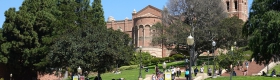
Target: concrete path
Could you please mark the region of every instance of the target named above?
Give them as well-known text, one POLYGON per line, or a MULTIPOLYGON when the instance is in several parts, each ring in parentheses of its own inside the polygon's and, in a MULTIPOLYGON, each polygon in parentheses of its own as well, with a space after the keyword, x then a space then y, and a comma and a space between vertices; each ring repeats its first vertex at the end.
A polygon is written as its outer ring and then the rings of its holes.
MULTIPOLYGON (((212 76, 209 76, 205 73, 198 73, 197 76, 192 76, 193 78, 193 80, 203 80, 212 76)), ((184 77, 178 77, 180 78, 176 77, 176 80, 186 80, 186 78, 184 77)))
POLYGON ((152 74, 148 74, 144 77, 146 78, 142 80, 151 80, 152 78, 152 74))

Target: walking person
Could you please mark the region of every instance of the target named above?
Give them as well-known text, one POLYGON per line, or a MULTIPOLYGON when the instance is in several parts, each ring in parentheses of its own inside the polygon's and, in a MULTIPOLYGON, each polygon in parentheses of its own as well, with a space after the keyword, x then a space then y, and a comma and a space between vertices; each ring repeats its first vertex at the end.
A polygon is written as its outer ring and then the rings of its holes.
POLYGON ((198 70, 196 66, 194 70, 195 76, 196 76, 198 72, 198 70))
POLYGON ((159 75, 158 77, 159 73, 159 69, 157 64, 156 63, 155 70, 156 76, 158 79, 159 75))
POLYGON ((172 72, 172 80, 175 80, 176 72, 175 66, 174 68, 173 66, 171 70, 172 72))
POLYGON ((212 76, 212 72, 211 68, 208 68, 208 76, 212 76))
POLYGON ((202 74, 204 72, 204 68, 205 67, 201 66, 200 71, 202 74))
POLYGON ((152 75, 152 80, 156 80, 157 79, 155 74, 152 75))
POLYGON ((246 68, 243 72, 243 75, 246 76, 247 74, 247 70, 246 68))
POLYGON ((245 63, 245 65, 247 70, 248 70, 249 64, 247 60, 245 63))
POLYGON ((177 77, 179 77, 181 73, 180 69, 181 68, 177 66, 176 70, 177 68, 177 75, 176 73, 177 77))
POLYGON ((186 80, 192 80, 190 79, 189 78, 189 69, 186 69, 185 74, 186 80))

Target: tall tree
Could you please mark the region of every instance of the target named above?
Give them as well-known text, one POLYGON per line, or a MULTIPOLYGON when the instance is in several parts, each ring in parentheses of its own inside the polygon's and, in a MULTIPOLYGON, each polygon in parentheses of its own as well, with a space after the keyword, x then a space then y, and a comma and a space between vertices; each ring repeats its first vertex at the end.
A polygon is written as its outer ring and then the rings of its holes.
POLYGON ((6 19, 3 25, 3 29, 2 36, 5 40, 1 45, 1 52, 4 57, 8 59, 7 63, 14 78, 20 80, 32 79, 32 77, 36 77, 38 75, 31 75, 37 73, 37 71, 41 71, 41 70, 45 69, 46 63, 40 63, 45 60, 44 59, 46 54, 47 54, 47 47, 51 41, 50 38, 53 29, 51 25, 53 24, 51 23, 56 21, 56 20, 55 16, 51 15, 57 13, 56 5, 57 1, 55 0, 25 0, 19 10, 20 11, 16 11, 15 8, 11 8, 5 12, 6 19))
MULTIPOLYGON (((2 50, 0 50, 0 63, 7 63, 8 61, 8 57, 6 57, 8 53, 5 51, 6 52, 2 52, 2 50)), ((3 29, 1 27, 0 30, 0 44, 4 43, 5 42, 5 38, 4 40, 2 33, 3 29)), ((6 46, 2 46, 1 44, 1 49, 5 49, 6 49, 6 46)))
POLYGON ((101 0, 94 0, 94 2, 92 4, 92 8, 93 8, 92 12, 93 18, 93 26, 100 26, 101 25, 106 28, 107 27, 103 25, 107 25, 106 24, 104 17, 104 12, 102 7, 101 0))
POLYGON ((216 38, 216 42, 221 44, 218 44, 218 46, 222 48, 226 48, 228 49, 231 47, 229 46, 235 45, 232 43, 236 42, 238 43, 237 46, 245 46, 247 45, 247 41, 245 37, 243 36, 242 35, 242 28, 244 24, 243 20, 239 19, 237 16, 233 16, 233 17, 223 19, 218 25, 220 25, 215 28, 211 28, 213 29, 217 29, 216 30, 215 34, 219 36, 214 37, 216 38))
MULTIPOLYGON (((121 65, 129 64, 130 59, 132 58, 133 52, 133 47, 129 43, 130 39, 128 35, 122 32, 106 28, 101 2, 100 0, 95 0, 92 4, 92 8, 87 6, 88 4, 88 0, 80 0, 76 3, 78 3, 77 10, 75 10, 75 19, 71 19, 70 21, 66 19, 62 16, 60 19, 63 21, 69 22, 73 21, 75 23, 70 23, 73 27, 73 29, 64 29, 67 30, 60 35, 56 37, 54 45, 51 48, 51 50, 47 58, 48 62, 56 67, 60 67, 64 68, 69 67, 75 70, 79 66, 83 68, 83 70, 88 71, 93 71, 98 72, 98 74, 104 73, 104 72, 112 70, 116 64, 121 65)), ((71 9, 69 4, 62 3, 58 6, 61 6, 61 10, 62 9, 69 9, 64 7, 65 6, 71 9)), ((66 14, 74 14, 71 11, 65 10, 66 14)), ((66 24, 68 23, 63 23, 66 24)), ((63 26, 66 27, 68 26, 63 26)))
POLYGON ((56 16, 57 20, 52 26, 56 26, 58 27, 54 27, 54 31, 53 32, 54 38, 56 38, 56 35, 61 35, 65 33, 68 33, 68 30, 74 30, 79 26, 77 26, 79 22, 78 21, 79 16, 78 18, 78 16, 82 10, 80 10, 80 6, 78 6, 79 3, 74 0, 56 0, 58 1, 57 5, 57 9, 61 12, 60 13, 54 14, 56 16))
MULTIPOLYGON (((155 39, 158 38, 164 38, 162 42, 166 45, 165 46, 173 45, 177 46, 177 51, 179 47, 180 48, 185 48, 186 44, 186 39, 190 34, 195 38, 195 42, 194 46, 196 52, 194 60, 196 60, 196 57, 202 52, 197 52, 200 51, 205 51, 211 49, 211 44, 212 40, 216 40, 217 35, 216 33, 217 29, 211 29, 219 26, 217 25, 221 22, 220 21, 227 17, 226 8, 222 0, 208 0, 204 1, 198 0, 170 0, 168 1, 166 9, 163 10, 163 18, 162 20, 163 26, 162 28, 165 32, 162 34, 167 36, 163 37, 155 37, 154 40, 162 40, 160 39, 155 39)), ((152 41, 155 42, 160 42, 158 41, 152 41)))
POLYGON ((51 52, 49 55, 48 60, 53 62, 50 63, 53 65, 57 65, 61 67, 69 67, 73 69, 75 69, 80 66, 81 67, 86 71, 95 71, 99 74, 103 73, 107 71, 111 71, 115 66, 116 64, 121 65, 128 64, 130 60, 133 56, 133 48, 129 43, 130 39, 128 35, 124 33, 119 31, 115 31, 111 29, 102 28, 98 28, 94 26, 90 27, 84 27, 75 31, 71 33, 66 34, 60 37, 60 38, 55 45, 51 47, 51 52))
POLYGON ((256 58, 255 59, 258 63, 263 64, 261 63, 268 64, 271 60, 278 61, 279 61, 280 55, 280 49, 279 51, 280 45, 280 40, 279 42, 280 36, 279 38, 280 32, 280 21, 279 23, 280 17, 280 8, 279 10, 280 5, 280 1, 278 0, 254 0, 252 4, 252 6, 250 10, 249 20, 246 22, 243 28, 243 32, 244 36, 248 37, 249 39, 248 45, 249 47, 253 52, 252 58, 256 58))

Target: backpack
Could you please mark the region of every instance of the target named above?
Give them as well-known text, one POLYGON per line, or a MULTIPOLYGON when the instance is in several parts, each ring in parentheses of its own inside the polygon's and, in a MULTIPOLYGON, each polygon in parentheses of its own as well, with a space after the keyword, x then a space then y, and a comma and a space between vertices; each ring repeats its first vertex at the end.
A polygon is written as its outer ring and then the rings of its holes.
POLYGON ((185 73, 185 75, 189 75, 189 71, 187 70, 185 73))

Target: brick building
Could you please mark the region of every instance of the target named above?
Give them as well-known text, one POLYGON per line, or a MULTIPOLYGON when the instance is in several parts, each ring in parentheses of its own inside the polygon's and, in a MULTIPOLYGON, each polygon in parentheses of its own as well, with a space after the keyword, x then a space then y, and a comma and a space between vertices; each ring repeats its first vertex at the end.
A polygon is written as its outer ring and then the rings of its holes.
MULTIPOLYGON (((133 39, 132 42, 135 46, 135 48, 136 48, 140 46, 144 47, 141 49, 145 52, 149 52, 152 55, 156 57, 166 57, 170 55, 171 51, 166 48, 163 46, 158 46, 151 45, 152 37, 153 37, 152 33, 156 31, 150 28, 156 23, 161 21, 161 10, 157 8, 150 5, 148 5, 148 6, 139 11, 133 10, 132 15, 132 19, 125 18, 124 20, 116 20, 112 17, 109 17, 107 22, 107 26, 108 28, 112 28, 116 30, 120 30, 130 35, 131 38, 133 39)), ((224 0, 224 2, 227 8, 228 14, 229 12, 229 17, 236 16, 237 16, 244 21, 246 21, 248 17, 248 0, 224 0)), ((0 78, 5 78, 5 80, 8 79, 10 74, 8 69, 4 64, 0 64, 0 78)), ((58 79, 60 78, 52 74, 48 75, 49 74, 45 75, 38 75, 37 78, 41 80, 51 80, 58 79)))
POLYGON ((130 19, 126 18, 125 20, 121 20, 115 21, 113 17, 109 17, 107 22, 107 26, 108 28, 112 28, 116 30, 119 29, 124 32, 130 35, 130 36, 133 40, 132 42, 135 46, 136 47, 143 46, 142 51, 152 53, 150 54, 156 57, 158 57, 169 56, 165 54, 168 50, 166 49, 162 46, 155 46, 151 45, 152 37, 152 32, 156 31, 151 29, 152 25, 158 22, 161 22, 161 10, 157 8, 150 5, 148 5, 148 6, 141 10, 137 12, 135 11, 137 10, 133 10, 132 15, 132 19, 130 19))
MULTIPOLYGON (((142 46, 142 51, 147 52, 149 52, 152 56, 159 57, 166 57, 170 55, 171 54, 171 50, 169 50, 165 47, 161 45, 159 46, 155 46, 151 44, 152 39, 153 35, 151 34, 157 30, 150 29, 155 23, 160 22, 161 22, 161 16, 162 18, 161 11, 161 10, 157 8, 150 5, 147 6, 138 12, 135 10, 133 10, 132 15, 132 19, 125 18, 125 20, 116 20, 111 16, 108 18, 107 23, 107 28, 113 28, 114 30, 118 30, 118 29, 130 35, 130 36, 133 40, 132 42, 135 46, 135 48, 139 48, 137 47, 142 46)), ((247 4, 248 0, 223 0, 227 9, 229 16, 228 14, 229 17, 236 16, 243 20, 244 21, 246 21, 248 17, 248 6, 247 4)))
POLYGON ((240 18, 238 19, 242 19, 244 22, 247 21, 249 15, 248 14, 248 0, 224 0, 225 4, 226 4, 227 10, 229 14, 229 17, 236 16, 240 18))

